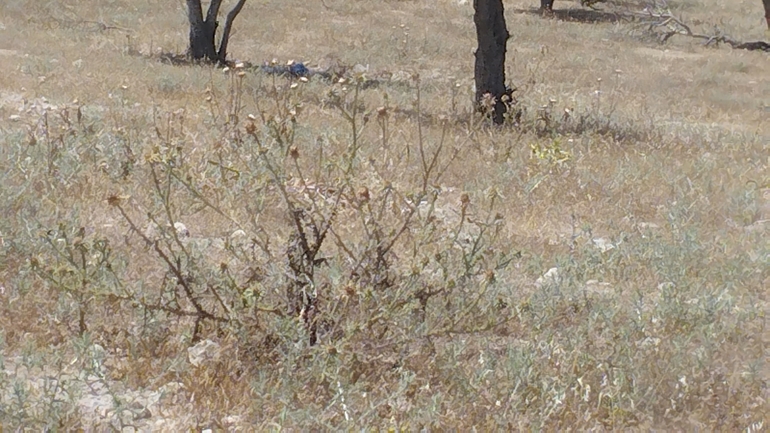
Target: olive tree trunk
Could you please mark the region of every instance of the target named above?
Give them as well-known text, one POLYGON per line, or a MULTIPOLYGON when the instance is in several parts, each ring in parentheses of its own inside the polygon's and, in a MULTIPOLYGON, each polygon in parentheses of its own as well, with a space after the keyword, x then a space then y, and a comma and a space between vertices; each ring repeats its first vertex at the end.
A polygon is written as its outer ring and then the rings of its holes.
POLYGON ((227 15, 220 42, 219 49, 216 48, 216 35, 218 27, 217 19, 221 5, 222 0, 211 0, 205 18, 204 18, 201 0, 186 0, 188 12, 188 19, 190 28, 188 54, 191 59, 198 61, 205 61, 213 63, 225 63, 227 56, 227 48, 233 21, 240 12, 247 0, 240 0, 227 15))
POLYGON ((506 44, 509 36, 504 17, 503 0, 474 0, 474 21, 476 28, 478 47, 475 53, 475 68, 476 102, 478 110, 491 114, 493 121, 497 124, 503 123, 507 105, 504 97, 510 98, 511 91, 506 88, 505 81, 505 68, 506 44))

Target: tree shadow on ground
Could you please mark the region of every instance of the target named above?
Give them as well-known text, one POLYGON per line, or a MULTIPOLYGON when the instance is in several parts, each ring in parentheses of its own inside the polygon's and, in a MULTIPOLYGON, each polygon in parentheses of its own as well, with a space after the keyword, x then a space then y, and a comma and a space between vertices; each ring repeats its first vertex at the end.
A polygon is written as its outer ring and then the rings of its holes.
POLYGON ((752 51, 761 51, 765 52, 770 53, 770 43, 762 41, 753 41, 755 42, 750 42, 735 44, 730 44, 733 48, 738 49, 742 49, 752 51))
POLYGON ((163 52, 157 55, 147 55, 144 57, 155 59, 160 61, 164 63, 170 64, 176 66, 183 66, 198 65, 202 63, 193 61, 186 53, 163 52))
POLYGON ((696 34, 689 31, 685 33, 674 31, 665 32, 657 30, 658 26, 654 26, 649 17, 627 12, 608 12, 595 9, 580 9, 576 8, 555 10, 551 12, 544 12, 536 7, 527 9, 513 9, 513 13, 539 16, 545 19, 550 18, 568 22, 575 22, 588 24, 625 22, 651 25, 649 31, 658 36, 661 46, 671 37, 677 35, 687 36, 706 41, 706 45, 724 43, 735 49, 770 52, 770 43, 762 41, 746 42, 738 41, 724 35, 706 35, 696 34))
POLYGON ((615 23, 621 21, 630 21, 630 18, 621 13, 609 12, 593 9, 572 8, 568 9, 558 9, 551 12, 543 13, 539 8, 530 8, 528 9, 513 9, 513 13, 540 16, 544 18, 552 18, 563 21, 585 23, 589 24, 596 23, 615 23))

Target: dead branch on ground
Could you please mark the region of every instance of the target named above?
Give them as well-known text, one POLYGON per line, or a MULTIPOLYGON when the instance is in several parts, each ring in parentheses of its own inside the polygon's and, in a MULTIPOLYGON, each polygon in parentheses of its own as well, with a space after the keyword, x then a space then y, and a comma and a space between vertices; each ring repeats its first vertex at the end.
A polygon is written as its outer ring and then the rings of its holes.
POLYGON ((715 34, 710 35, 696 32, 692 30, 690 26, 681 19, 673 15, 667 8, 656 5, 646 7, 642 13, 634 13, 633 15, 648 25, 648 31, 658 34, 660 43, 664 44, 673 36, 678 35, 703 40, 706 46, 713 44, 718 45, 721 43, 729 45, 733 48, 737 49, 756 50, 770 52, 770 44, 762 41, 750 42, 743 42, 736 40, 725 34, 721 30, 715 26, 715 34))

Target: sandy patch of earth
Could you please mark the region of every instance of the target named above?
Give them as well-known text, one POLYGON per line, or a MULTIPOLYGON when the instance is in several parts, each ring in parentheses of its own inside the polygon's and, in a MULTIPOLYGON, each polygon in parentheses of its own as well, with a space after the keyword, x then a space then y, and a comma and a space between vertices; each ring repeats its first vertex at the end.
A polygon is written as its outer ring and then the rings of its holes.
POLYGON ((642 47, 635 50, 637 53, 657 58, 658 59, 666 59, 689 60, 693 60, 703 58, 704 54, 695 53, 691 53, 667 49, 663 50, 644 47, 642 47))

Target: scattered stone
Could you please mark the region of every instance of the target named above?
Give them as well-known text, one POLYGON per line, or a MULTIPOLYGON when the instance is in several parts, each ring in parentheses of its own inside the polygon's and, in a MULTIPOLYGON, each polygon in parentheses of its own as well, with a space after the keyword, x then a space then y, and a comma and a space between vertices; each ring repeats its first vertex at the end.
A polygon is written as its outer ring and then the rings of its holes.
POLYGON ((159 235, 158 230, 158 225, 151 221, 149 221, 142 233, 144 237, 145 237, 151 240, 155 240, 158 236, 159 235))
POLYGON ((762 232, 766 230, 768 225, 767 223, 770 222, 770 219, 767 219, 763 220, 759 220, 751 224, 744 227, 744 230, 748 232, 762 232))
POLYGON ((188 348, 188 358, 190 363, 195 367, 199 367, 205 363, 217 362, 221 354, 221 346, 215 342, 207 339, 200 342, 192 347, 188 348))
POLYGON ((242 248, 248 246, 249 238, 247 234, 244 230, 238 229, 233 232, 229 237, 230 245, 235 247, 242 248))
POLYGON ((587 280, 585 284, 584 288, 587 293, 603 296, 611 295, 613 292, 613 288, 611 284, 606 282, 601 282, 597 280, 587 280))
POLYGON ((412 76, 409 72, 401 70, 402 71, 397 71, 392 74, 390 80, 393 82, 411 82, 411 76, 412 76))
POLYGON ((637 343, 637 346, 641 348, 649 348, 651 347, 656 348, 660 345, 661 339, 656 337, 645 337, 644 339, 637 343))
POLYGON ((225 425, 229 427, 232 426, 236 426, 240 424, 241 423, 242 417, 238 415, 228 415, 222 419, 222 421, 225 425))
POLYGON ((615 248, 615 246, 609 239, 605 238, 596 238, 592 240, 592 241, 595 247, 601 251, 602 253, 606 252, 615 248))
POLYGON ((560 279, 560 274, 558 267, 551 268, 545 273, 535 281, 535 286, 539 288, 549 284, 554 284, 558 283, 560 279))
POLYGON ((190 235, 189 231, 185 225, 183 223, 179 222, 174 222, 174 227, 177 233, 177 235, 185 237, 189 237, 190 235))
POLYGON ((357 64, 353 66, 352 71, 355 74, 363 74, 368 72, 369 70, 369 66, 367 65, 365 66, 361 64, 357 64))
POLYGON ((184 385, 180 382, 170 382, 160 387, 158 391, 163 394, 174 394, 178 392, 183 389, 184 389, 184 385))
POLYGON ((650 230, 659 229, 660 227, 658 224, 645 222, 642 222, 638 223, 637 227, 642 230, 648 229, 650 230))

